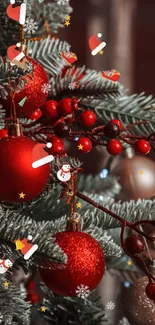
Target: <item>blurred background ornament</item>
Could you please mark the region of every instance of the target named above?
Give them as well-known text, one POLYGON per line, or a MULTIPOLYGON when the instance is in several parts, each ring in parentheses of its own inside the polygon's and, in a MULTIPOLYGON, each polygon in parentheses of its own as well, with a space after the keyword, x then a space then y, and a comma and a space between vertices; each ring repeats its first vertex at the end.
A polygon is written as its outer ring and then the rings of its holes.
POLYGON ((122 190, 118 198, 125 201, 141 199, 148 199, 155 194, 155 163, 150 159, 146 157, 142 156, 134 155, 132 148, 126 148, 126 158, 122 159, 113 171, 112 174, 116 176, 122 188, 122 190))
POLYGON ((154 318, 155 312, 155 305, 153 301, 148 298, 145 292, 145 288, 148 283, 148 278, 146 277, 141 277, 132 284, 129 288, 125 288, 124 290, 123 301, 124 309, 127 317, 131 323, 133 325, 147 325, 149 324, 154 325, 155 323, 155 316, 154 318))

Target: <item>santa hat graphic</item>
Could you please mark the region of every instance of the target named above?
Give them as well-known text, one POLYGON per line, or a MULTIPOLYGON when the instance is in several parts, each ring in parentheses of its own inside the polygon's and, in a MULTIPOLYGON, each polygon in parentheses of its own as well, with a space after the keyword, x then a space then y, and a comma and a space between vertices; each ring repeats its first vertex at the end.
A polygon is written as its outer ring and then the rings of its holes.
POLYGON ((38 248, 38 245, 36 244, 32 245, 34 244, 28 243, 28 240, 32 240, 32 236, 28 236, 28 238, 24 238, 24 239, 20 241, 23 243, 24 247, 21 251, 24 256, 24 259, 27 260, 29 259, 38 248))
POLYGON ((25 54, 19 50, 17 48, 22 44, 18 43, 15 45, 10 46, 7 50, 8 59, 11 61, 17 60, 18 61, 22 60, 25 56, 25 54))
POLYGON ((25 24, 26 12, 26 5, 27 4, 23 3, 19 6, 15 7, 13 7, 13 4, 15 4, 15 0, 10 0, 10 3, 8 7, 7 8, 6 12, 9 17, 10 18, 14 20, 19 22, 22 26, 23 25, 25 24))
POLYGON ((106 45, 106 43, 104 42, 102 42, 98 39, 102 37, 102 35, 103 34, 99 33, 95 35, 90 37, 89 40, 89 46, 91 50, 91 53, 93 56, 100 52, 106 45))

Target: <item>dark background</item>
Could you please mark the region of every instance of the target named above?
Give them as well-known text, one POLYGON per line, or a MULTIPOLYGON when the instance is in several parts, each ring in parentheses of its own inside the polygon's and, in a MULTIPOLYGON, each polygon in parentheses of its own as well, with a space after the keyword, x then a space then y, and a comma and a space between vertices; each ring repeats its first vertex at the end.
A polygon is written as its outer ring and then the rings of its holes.
POLYGON ((60 37, 70 43, 72 47, 72 51, 76 53, 78 57, 78 65, 86 65, 87 67, 101 71, 113 68, 118 70, 121 74, 120 82, 124 85, 125 88, 129 89, 129 93, 139 93, 144 91, 148 94, 155 94, 154 80, 155 76, 155 0, 71 0, 70 3, 74 10, 71 16, 71 25, 60 31, 60 37), (106 41, 107 45, 104 50, 104 54, 93 56, 91 55, 88 43, 89 37, 100 32, 103 36, 103 41, 106 41))

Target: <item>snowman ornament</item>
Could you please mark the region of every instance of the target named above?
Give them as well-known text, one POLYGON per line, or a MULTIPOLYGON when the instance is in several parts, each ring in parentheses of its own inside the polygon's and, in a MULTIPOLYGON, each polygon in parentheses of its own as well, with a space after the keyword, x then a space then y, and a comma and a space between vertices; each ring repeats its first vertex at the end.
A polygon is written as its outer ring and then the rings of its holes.
POLYGON ((3 260, 5 259, 0 259, 0 274, 3 274, 7 272, 9 268, 11 268, 13 265, 13 261, 9 259, 3 260))
POLYGON ((60 181, 65 182, 69 181, 71 177, 70 169, 71 169, 70 165, 65 163, 57 173, 57 177, 60 181))

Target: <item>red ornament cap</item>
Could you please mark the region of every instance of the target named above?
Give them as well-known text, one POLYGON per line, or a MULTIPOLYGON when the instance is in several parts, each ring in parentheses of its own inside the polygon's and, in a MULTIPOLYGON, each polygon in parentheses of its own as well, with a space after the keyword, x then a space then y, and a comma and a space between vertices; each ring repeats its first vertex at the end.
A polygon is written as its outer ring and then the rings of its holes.
POLYGON ((135 151, 136 153, 144 155, 149 153, 151 149, 150 143, 146 140, 142 139, 137 141, 136 140, 135 147, 135 151))
POLYGON ((116 139, 113 139, 109 141, 107 145, 107 150, 109 154, 114 155, 118 155, 122 152, 123 148, 123 147, 120 141, 116 139))

